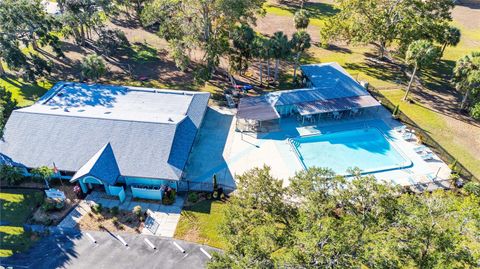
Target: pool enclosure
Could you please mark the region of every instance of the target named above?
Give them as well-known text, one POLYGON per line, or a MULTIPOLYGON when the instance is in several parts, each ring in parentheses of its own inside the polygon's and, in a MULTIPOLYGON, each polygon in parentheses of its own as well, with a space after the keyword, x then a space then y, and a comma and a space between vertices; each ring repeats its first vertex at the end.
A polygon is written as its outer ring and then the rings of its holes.
POLYGON ((242 131, 267 132, 278 127, 279 122, 281 118, 295 116, 302 124, 309 123, 313 123, 322 119, 340 119, 346 117, 354 117, 374 108, 380 106, 379 102, 369 94, 369 92, 350 76, 341 66, 336 63, 328 63, 324 64, 306 65, 301 66, 303 86, 307 88, 272 92, 261 96, 243 98, 240 101, 237 113, 237 130, 242 131))

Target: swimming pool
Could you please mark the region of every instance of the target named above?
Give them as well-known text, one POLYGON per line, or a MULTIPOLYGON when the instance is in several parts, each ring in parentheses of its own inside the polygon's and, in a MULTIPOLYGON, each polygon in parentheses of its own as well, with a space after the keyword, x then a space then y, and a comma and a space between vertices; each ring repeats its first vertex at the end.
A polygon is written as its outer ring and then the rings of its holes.
POLYGON ((295 150, 298 158, 305 169, 315 166, 318 167, 328 167, 338 174, 343 175, 348 175, 347 169, 356 167, 360 168, 363 174, 410 167, 412 163, 401 151, 391 144, 382 132, 376 128, 364 128, 352 130, 298 137, 290 140, 291 144, 295 150))

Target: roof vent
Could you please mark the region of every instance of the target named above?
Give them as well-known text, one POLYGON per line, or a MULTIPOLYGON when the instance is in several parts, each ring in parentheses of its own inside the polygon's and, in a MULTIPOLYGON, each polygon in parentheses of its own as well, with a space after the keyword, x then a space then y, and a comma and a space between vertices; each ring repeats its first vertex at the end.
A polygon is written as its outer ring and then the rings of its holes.
POLYGON ((113 112, 108 111, 106 112, 103 113, 105 114, 111 114, 113 112))
POLYGON ((70 112, 68 108, 64 108, 65 113, 66 112, 70 112))
POLYGON ((169 122, 173 122, 173 119, 169 117, 168 120, 169 122))

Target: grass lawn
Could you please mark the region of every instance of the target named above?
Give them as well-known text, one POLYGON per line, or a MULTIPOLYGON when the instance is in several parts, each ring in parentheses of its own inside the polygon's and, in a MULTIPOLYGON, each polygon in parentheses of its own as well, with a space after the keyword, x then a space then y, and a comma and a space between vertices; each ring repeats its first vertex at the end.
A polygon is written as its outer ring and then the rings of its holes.
POLYGON ((204 244, 221 249, 225 248, 226 241, 219 233, 219 226, 223 220, 224 217, 223 212, 226 206, 225 202, 217 201, 205 200, 189 207, 185 207, 182 211, 180 219, 176 229, 174 237, 178 239, 204 244))
POLYGON ((458 143, 458 137, 455 136, 451 129, 440 114, 425 107, 418 103, 411 104, 401 101, 404 94, 404 90, 385 90, 380 92, 394 104, 399 104, 399 109, 411 119, 420 127, 424 130, 453 156, 457 159, 472 173, 478 178, 480 178, 480 161, 479 156, 475 157, 468 150, 468 149, 458 143))
POLYGON ((5 257, 13 255, 14 253, 28 249, 35 239, 28 233, 24 232, 23 225, 43 199, 43 194, 41 191, 29 190, 10 190, 4 189, 0 194, 1 225, 0 228, 0 257, 5 257))
POLYGON ((12 97, 18 102, 18 106, 22 107, 30 105, 52 87, 51 83, 47 81, 39 81, 37 84, 24 82, 22 79, 16 78, 12 76, 8 76, 0 78, 0 87, 5 87, 8 91, 12 92, 12 97))

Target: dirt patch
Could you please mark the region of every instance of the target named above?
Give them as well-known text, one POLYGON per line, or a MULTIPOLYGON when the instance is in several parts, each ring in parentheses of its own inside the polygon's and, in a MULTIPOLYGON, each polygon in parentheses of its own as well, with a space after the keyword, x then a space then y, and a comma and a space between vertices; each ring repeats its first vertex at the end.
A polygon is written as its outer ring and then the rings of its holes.
POLYGON ((480 29, 480 18, 479 20, 480 12, 480 1, 476 0, 463 0, 458 2, 452 12, 452 16, 454 20, 458 22, 463 26, 468 29, 472 30, 476 30, 480 29))
POLYGON ((144 222, 140 221, 138 216, 131 212, 125 211, 119 211, 118 214, 113 214, 109 209, 103 209, 101 213, 95 213, 91 212, 86 215, 82 218, 78 224, 78 227, 82 230, 89 230, 100 231, 115 232, 140 233, 144 226, 144 222))

